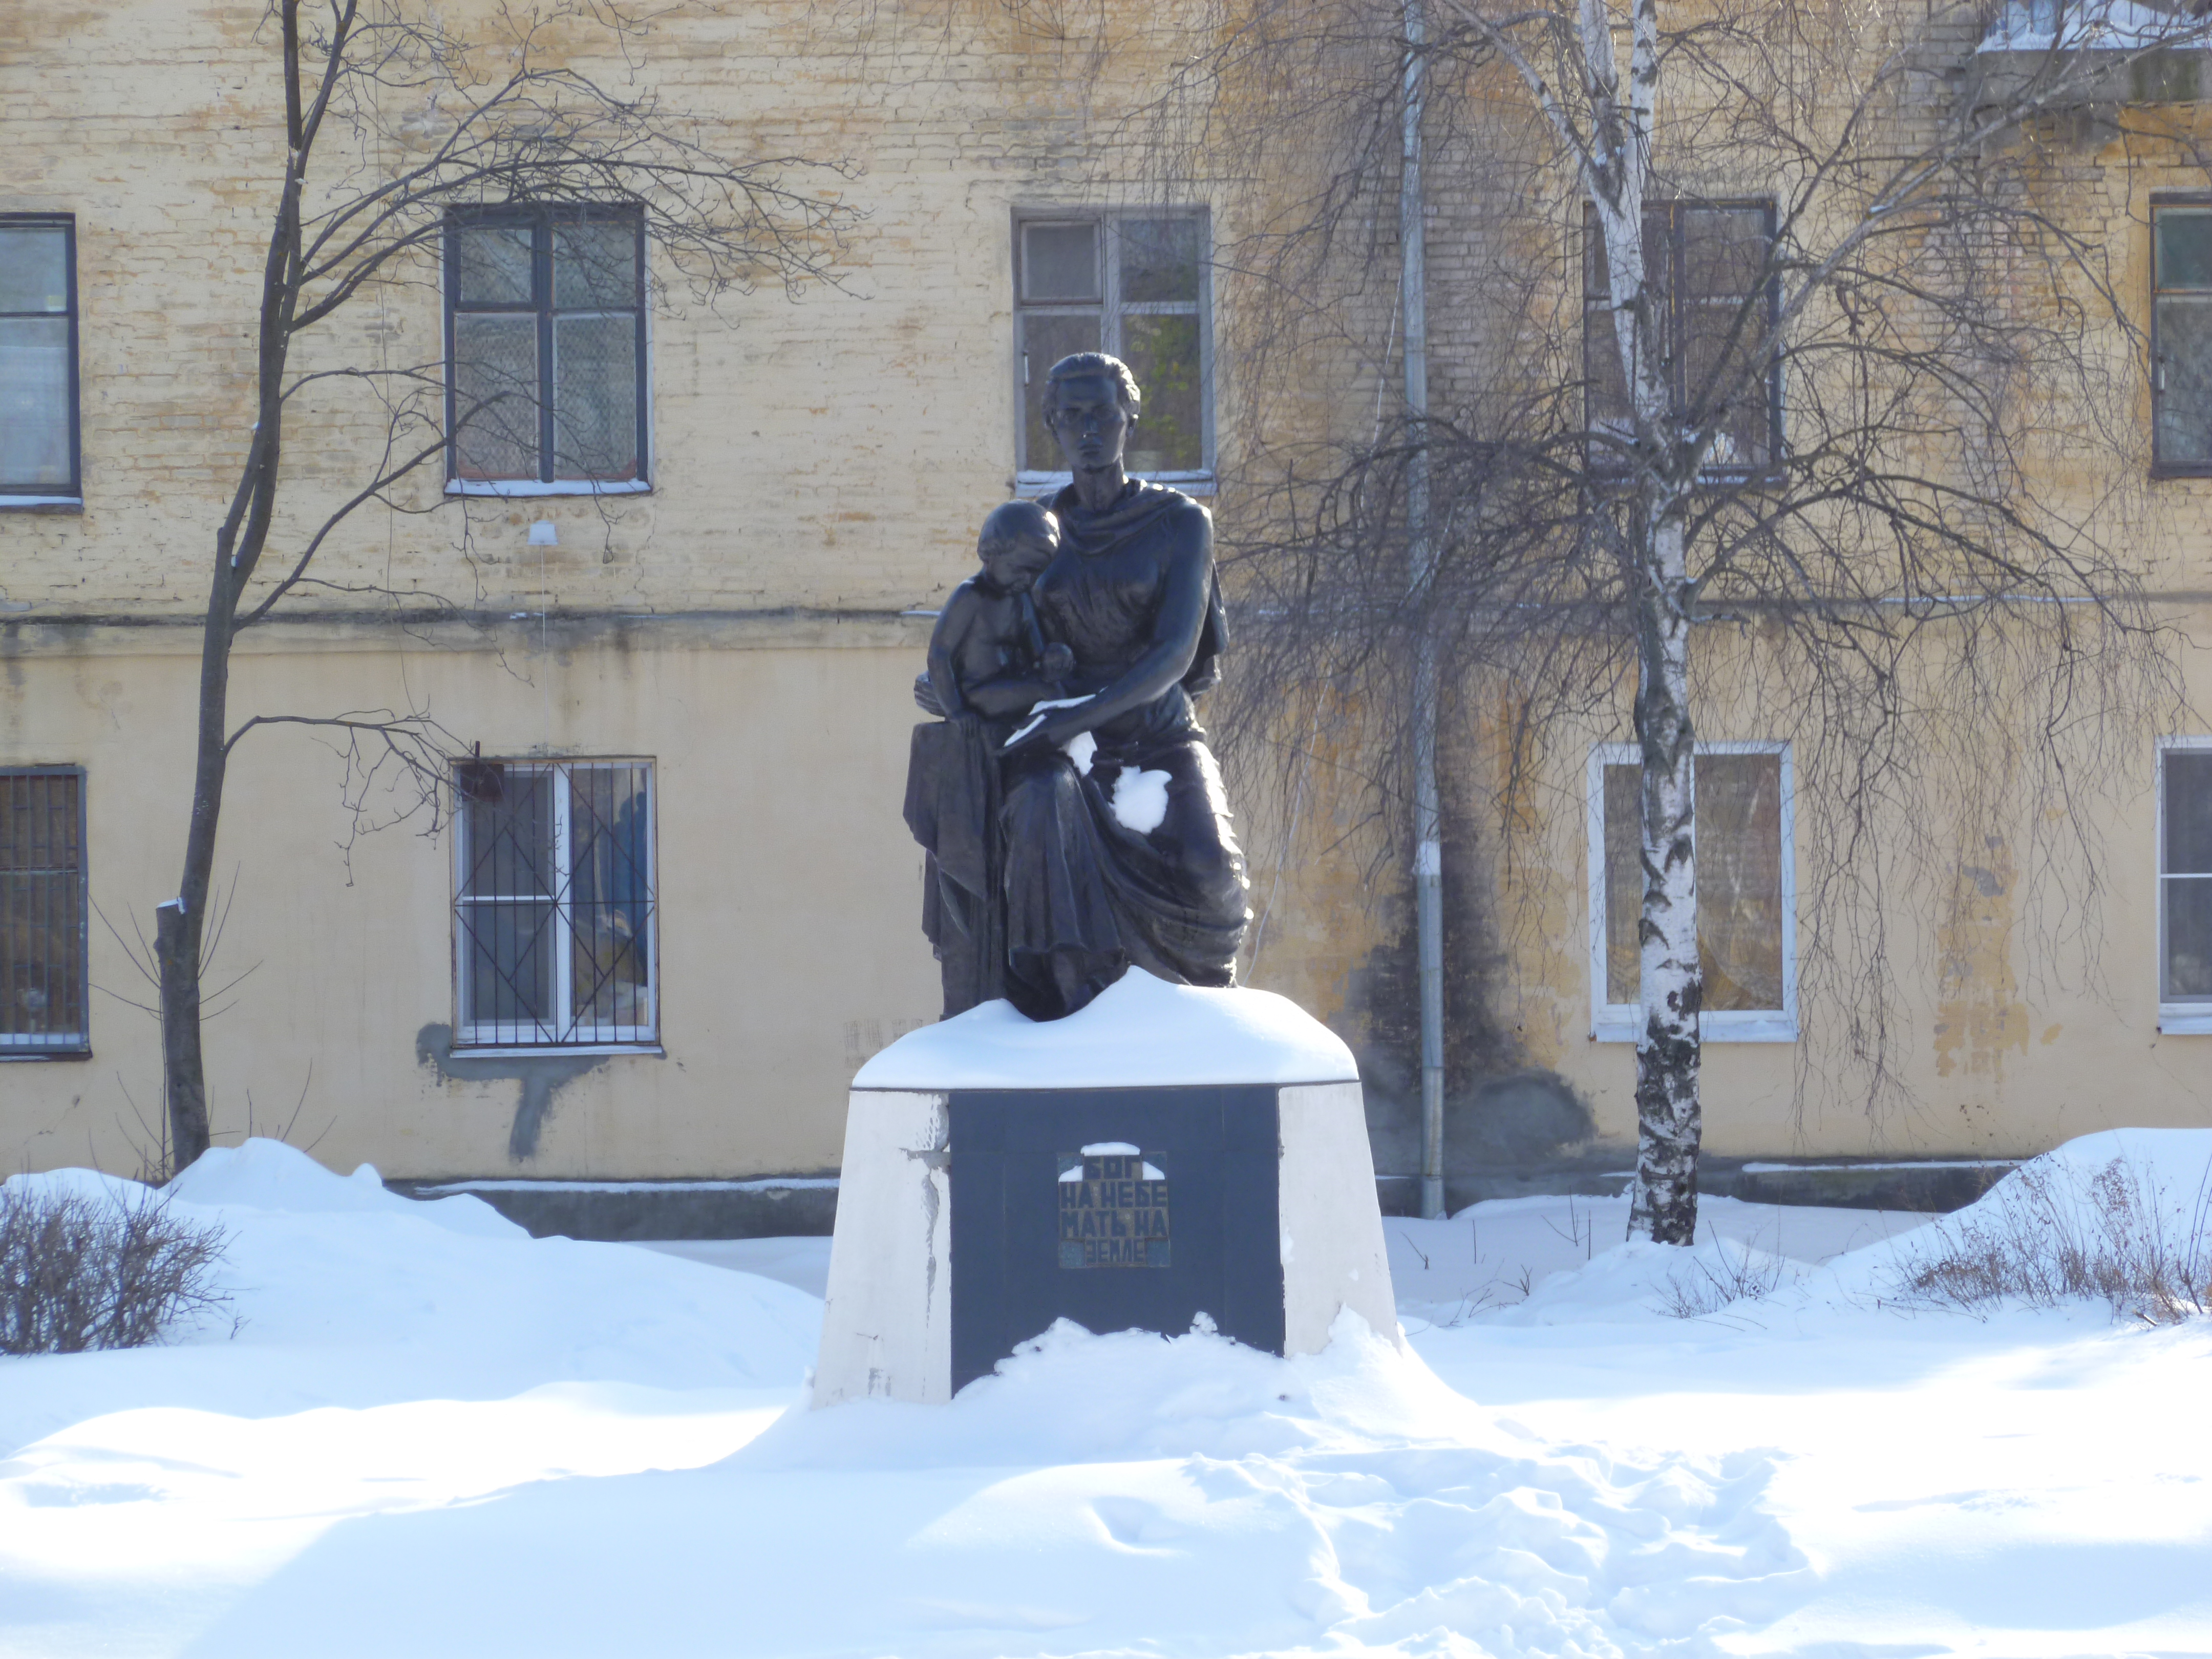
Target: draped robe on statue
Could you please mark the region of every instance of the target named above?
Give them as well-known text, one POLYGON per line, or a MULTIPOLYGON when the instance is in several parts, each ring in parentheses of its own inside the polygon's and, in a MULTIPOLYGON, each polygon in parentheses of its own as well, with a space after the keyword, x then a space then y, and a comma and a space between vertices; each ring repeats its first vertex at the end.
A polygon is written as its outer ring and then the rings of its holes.
MULTIPOLYGON (((1006 995, 1032 1018, 1055 1018, 1079 1009, 1133 964, 1170 981, 1223 988, 1234 982, 1235 957, 1249 919, 1247 877, 1218 768, 1192 712, 1191 692, 1211 684, 1226 634, 1218 589, 1210 569, 1210 525, 1202 526, 1211 599, 1190 672, 1158 697, 1097 727, 1094 744, 1018 750, 1003 762, 1000 812, 1006 995)), ((1050 503, 1062 526, 1062 549, 1032 590, 1045 635, 1073 648, 1079 678, 1094 685, 1108 684, 1154 646, 1168 582, 1165 550, 1204 510, 1181 492, 1133 479, 1105 511, 1086 513, 1071 486, 1050 503)))

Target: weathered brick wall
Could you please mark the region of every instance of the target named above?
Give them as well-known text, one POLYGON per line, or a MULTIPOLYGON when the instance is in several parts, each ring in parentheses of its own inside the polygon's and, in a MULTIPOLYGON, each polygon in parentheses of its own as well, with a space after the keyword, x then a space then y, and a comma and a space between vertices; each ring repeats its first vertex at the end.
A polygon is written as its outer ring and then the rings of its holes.
MULTIPOLYGON (((1042 16, 981 0, 877 7, 751 1, 657 20, 626 66, 574 25, 550 39, 553 60, 701 115, 695 134, 719 154, 849 162, 852 178, 795 166, 786 176, 798 188, 833 193, 864 213, 835 287, 811 287, 794 304, 775 282, 705 304, 656 258, 652 363, 656 490, 629 501, 475 502, 423 517, 370 507, 332 542, 319 574, 493 608, 896 610, 927 600, 969 573, 975 524, 1010 486, 1014 414, 1009 228, 1014 205, 1098 201, 1115 188, 1111 126, 1159 64, 1165 18, 1157 7, 1100 40, 1054 38, 1042 16), (528 548, 528 525, 553 519, 560 547, 528 548)), ((7 521, 6 594, 37 614, 179 614, 204 604, 208 558, 250 431, 253 324, 282 141, 275 40, 258 6, 185 8, 146 0, 40 16, 0 46, 0 71, 12 86, 0 210, 64 209, 78 216, 86 512, 7 521)), ((358 385, 305 399, 287 434, 288 495, 272 564, 375 462, 383 426, 358 385)), ((434 363, 441 348, 434 271, 416 266, 406 284, 365 294, 301 343, 301 368, 434 363)), ((449 28, 494 39, 499 7, 474 0, 439 9, 449 28)), ((439 495, 435 465, 399 501, 419 508, 439 495)), ((422 115, 394 92, 380 112, 388 125, 422 115)), ((343 155, 343 131, 331 131, 326 183, 343 155)))

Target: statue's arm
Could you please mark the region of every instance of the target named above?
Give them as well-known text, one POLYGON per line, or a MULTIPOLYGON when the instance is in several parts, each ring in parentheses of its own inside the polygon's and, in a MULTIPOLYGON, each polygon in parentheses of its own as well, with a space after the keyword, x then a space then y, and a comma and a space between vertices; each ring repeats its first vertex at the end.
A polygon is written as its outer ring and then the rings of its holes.
POLYGON ((1171 520, 1165 584, 1151 644, 1127 670, 1079 707, 1057 711, 1027 736, 1024 741, 1061 743, 1151 702, 1176 685, 1188 672, 1196 653, 1211 598, 1212 575, 1210 517, 1194 504, 1171 520))
POLYGON ((947 598, 933 628, 927 654, 927 679, 939 712, 947 719, 957 718, 968 707, 955 667, 955 655, 973 618, 975 607, 973 592, 964 581, 947 598))

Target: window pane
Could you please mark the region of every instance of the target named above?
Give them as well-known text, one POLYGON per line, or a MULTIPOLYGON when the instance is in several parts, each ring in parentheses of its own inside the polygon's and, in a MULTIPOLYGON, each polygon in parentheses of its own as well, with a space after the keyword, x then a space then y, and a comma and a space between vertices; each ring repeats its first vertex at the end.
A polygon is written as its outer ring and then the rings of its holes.
POLYGON ((1639 765, 1607 765, 1603 769, 1603 841, 1606 921, 1606 1002, 1617 1005, 1638 1002, 1640 996, 1640 952, 1638 936, 1642 901, 1640 769, 1639 765))
POLYGON ((2159 350, 2155 439, 2158 459, 2164 463, 2185 465, 2212 461, 2212 298, 2164 296, 2155 302, 2159 350))
POLYGON ((1100 317, 1095 313, 1074 315, 1025 313, 1019 319, 1025 372, 1023 467, 1030 471, 1054 471, 1065 470, 1066 464, 1057 441, 1043 421, 1042 402, 1052 364, 1073 353, 1101 350, 1100 317))
POLYGON ((1680 210, 1682 291, 1686 300, 1742 296, 1761 284, 1768 244, 1765 209, 1686 207, 1680 210))
POLYGON ((0 227, 0 313, 18 312, 66 313, 69 308, 67 251, 67 233, 62 227, 0 227))
POLYGON ((2164 890, 2166 957, 2160 998, 2166 1000, 2212 999, 2212 879, 2169 879, 2161 884, 2164 890))
POLYGON ((2164 757, 2164 817, 2165 842, 2161 868, 2164 873, 2212 873, 2212 751, 2167 750, 2164 757))
POLYGON ((500 1025, 550 1026, 552 1008, 552 906, 544 902, 465 902, 459 909, 464 935, 463 1022, 465 1026, 500 1025))
POLYGON ((571 772, 573 983, 570 1010, 580 1040, 612 1036, 617 1027, 635 1030, 652 1024, 650 977, 653 899, 650 886, 649 769, 643 766, 579 767, 571 772))
POLYGON ((1780 826, 1780 756, 1774 754, 1698 756, 1696 815, 1699 951, 1705 981, 1704 1008, 1710 1010, 1778 1010, 1783 1006, 1782 901, 1780 826))
POLYGON ((550 898, 554 895, 552 778, 545 772, 494 765, 469 768, 459 810, 465 859, 461 890, 465 898, 550 898))
POLYGON ((2212 288, 2212 211, 2163 209, 2154 215, 2155 236, 2156 286, 2162 289, 2212 288))
POLYGON ((0 775, 0 1047, 78 1046, 85 1033, 84 893, 80 835, 80 779, 71 775, 0 775))
POLYGON ((1122 355, 1136 377, 1142 396, 1140 419, 1129 438, 1128 464, 1132 472, 1200 470, 1205 465, 1199 321, 1195 314, 1130 315, 1123 319, 1122 355))
POLYGON ((560 308, 632 307, 638 304, 637 240, 635 222, 600 220, 555 224, 552 229, 554 304, 560 308))
POLYGON ((0 485, 67 485, 70 480, 70 326, 66 318, 0 319, 0 485))
POLYGON ((1709 465, 1717 469, 1740 468, 1765 465, 1771 438, 1771 381, 1767 376, 1745 373, 1765 321, 1762 307, 1746 316, 1741 301, 1694 303, 1685 307, 1684 378, 1682 388, 1686 413, 1702 427, 1717 418, 1721 430, 1710 453, 1709 465))
MULTIPOLYGON (((1668 290, 1670 258, 1669 244, 1671 219, 1666 204, 1647 207, 1642 222, 1648 282, 1653 291, 1655 303, 1663 310, 1664 296, 1668 290)), ((1585 299, 1604 302, 1610 297, 1607 247, 1601 223, 1594 209, 1585 206, 1582 244, 1585 299)))
POLYGON ((538 386, 537 319, 533 315, 457 315, 454 319, 455 410, 459 477, 470 479, 531 479, 538 477, 538 386))
POLYGON ((457 921, 462 935, 463 1024, 546 1024, 553 1013, 553 778, 548 773, 491 764, 466 766, 460 775, 459 819, 465 860, 457 921))
POLYGON ((1029 301, 1095 301, 1101 297, 1099 283, 1098 226, 1096 222, 1074 224, 1025 224, 1022 228, 1022 298, 1029 301))
POLYGON ((638 441, 638 392, 635 315, 555 319, 555 473, 557 477, 618 481, 636 478, 641 471, 638 441))
POLYGON ((1194 303, 1199 300, 1201 255, 1199 220, 1187 216, 1156 219, 1123 219, 1117 224, 1120 264, 1120 301, 1123 304, 1176 301, 1194 303))
POLYGON ((454 226, 457 240, 457 299, 463 304, 532 304, 534 299, 533 262, 533 231, 529 225, 454 226))
MULTIPOLYGON (((1626 385, 1613 315, 1607 307, 1591 307, 1584 313, 1585 399, 1587 430, 1626 443, 1633 437, 1632 411, 1626 385)), ((1626 465, 1626 458, 1607 446, 1595 459, 1601 465, 1626 465)))

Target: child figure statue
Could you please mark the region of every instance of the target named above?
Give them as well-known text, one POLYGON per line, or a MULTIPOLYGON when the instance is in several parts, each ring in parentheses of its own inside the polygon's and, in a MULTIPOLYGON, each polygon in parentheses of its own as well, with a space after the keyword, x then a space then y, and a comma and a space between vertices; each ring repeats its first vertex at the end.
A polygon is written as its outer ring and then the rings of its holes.
POLYGON ((915 687, 918 702, 945 718, 913 730, 905 818, 926 853, 923 928, 940 963, 945 1018, 1003 994, 1004 902, 1001 884, 1000 750, 1035 704, 1054 699, 1074 666, 1068 646, 1045 642, 1029 590, 1060 551, 1060 526, 1051 512, 1031 501, 1009 501, 988 515, 977 540, 981 569, 955 589, 940 611, 930 641, 927 672, 915 687))

